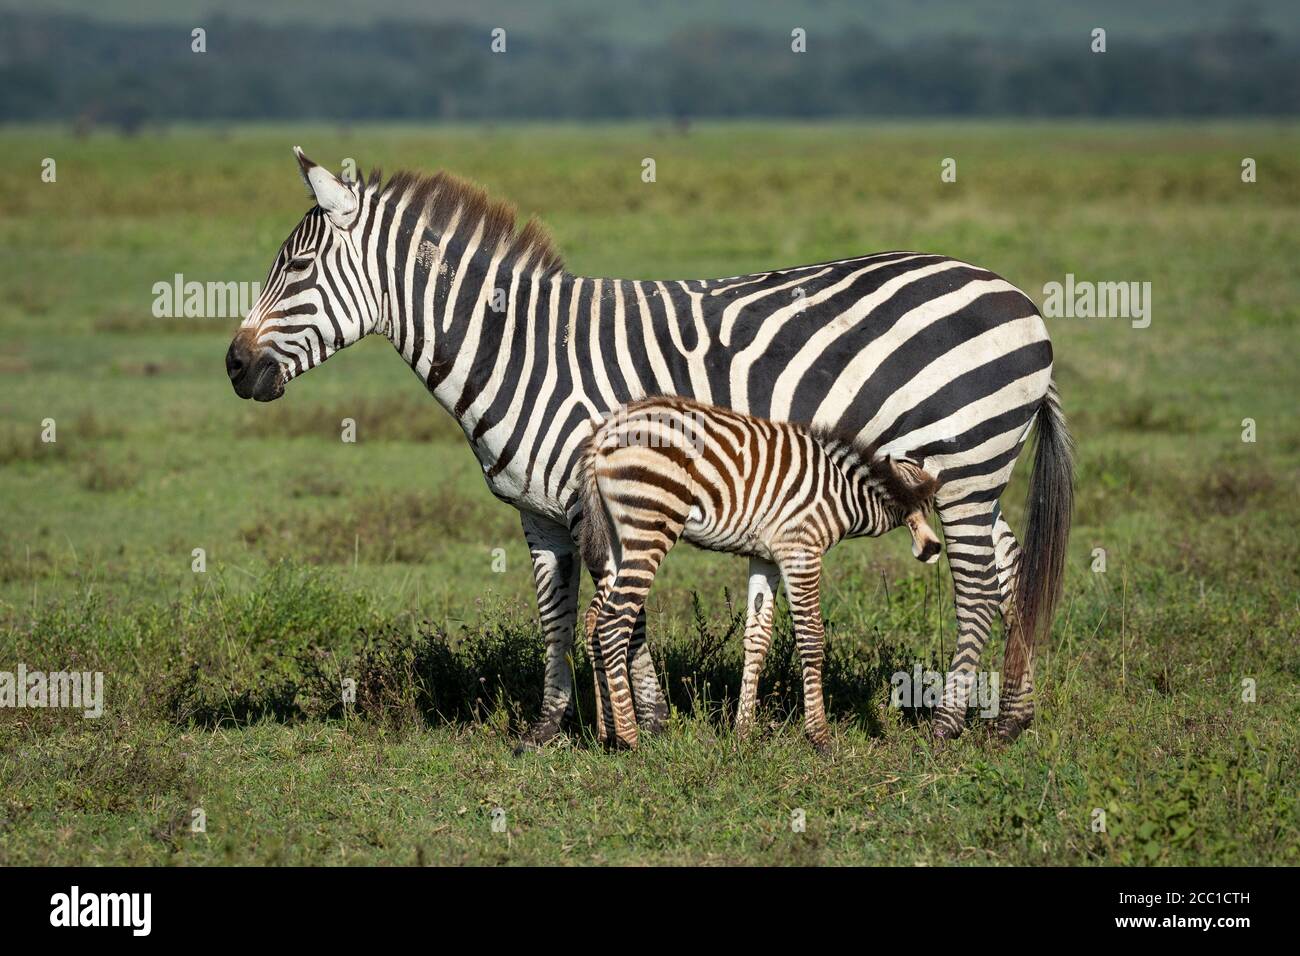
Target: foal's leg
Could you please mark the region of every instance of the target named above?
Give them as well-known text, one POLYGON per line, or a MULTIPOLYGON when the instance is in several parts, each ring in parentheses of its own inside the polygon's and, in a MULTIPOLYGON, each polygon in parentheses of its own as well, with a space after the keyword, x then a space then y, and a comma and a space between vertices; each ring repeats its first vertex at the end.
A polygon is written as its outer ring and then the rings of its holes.
POLYGON ((597 615, 596 631, 603 660, 614 729, 614 744, 634 748, 638 745, 638 726, 629 678, 629 649, 637 619, 642 614, 650 587, 660 564, 679 536, 684 523, 684 516, 679 519, 665 519, 655 534, 638 531, 620 536, 620 563, 609 594, 597 615))
POLYGON ((795 629, 796 641, 802 662, 806 735, 816 750, 824 754, 829 752, 829 730, 825 714, 822 683, 822 672, 824 657, 824 638, 819 595, 822 554, 804 551, 782 556, 780 564, 795 629))
POLYGON ((634 703, 638 720, 646 732, 655 733, 662 731, 668 717, 668 702, 660 688, 649 646, 646 642, 646 613, 643 607, 634 627, 629 651, 631 659, 631 679, 633 687, 634 703))
POLYGON ((596 593, 584 616, 584 627, 589 659, 592 665, 595 690, 595 709, 597 724, 597 738, 603 744, 608 743, 613 733, 613 718, 606 686, 604 660, 597 637, 597 622, 599 613, 610 592, 613 582, 613 574, 596 579, 596 593))
POLYGON ((743 740, 752 730, 756 707, 759 680, 771 642, 775 600, 775 589, 780 579, 780 571, 777 566, 761 558, 750 558, 749 578, 744 639, 745 657, 736 726, 737 735, 743 740))
POLYGON ((621 569, 615 579, 611 592, 597 615, 596 630, 608 695, 613 731, 612 745, 634 748, 638 745, 638 727, 629 675, 629 649, 636 620, 642 610, 655 569, 641 570, 647 562, 641 559, 634 570, 621 569))

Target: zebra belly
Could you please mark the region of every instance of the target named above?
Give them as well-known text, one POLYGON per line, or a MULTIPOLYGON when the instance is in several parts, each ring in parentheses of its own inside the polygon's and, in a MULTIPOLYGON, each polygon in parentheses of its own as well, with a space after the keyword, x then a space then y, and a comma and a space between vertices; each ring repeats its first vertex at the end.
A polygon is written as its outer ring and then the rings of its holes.
POLYGON ((681 537, 695 546, 705 550, 773 560, 773 556, 761 533, 761 529, 750 523, 723 523, 705 506, 698 502, 691 507, 681 537))

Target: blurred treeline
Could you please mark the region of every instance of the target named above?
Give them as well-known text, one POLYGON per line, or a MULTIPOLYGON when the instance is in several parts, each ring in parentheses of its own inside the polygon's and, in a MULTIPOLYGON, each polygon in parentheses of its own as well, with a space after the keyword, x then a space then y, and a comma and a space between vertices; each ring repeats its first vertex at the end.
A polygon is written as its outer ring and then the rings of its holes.
POLYGON ((732 25, 680 28, 662 38, 639 41, 558 28, 507 31, 505 53, 492 52, 490 31, 480 24, 388 20, 369 23, 280 24, 204 17, 206 53, 194 53, 188 25, 101 21, 78 15, 9 13, 0 32, 0 121, 61 120, 133 130, 146 123, 186 120, 612 119, 630 117, 1044 116, 1135 117, 1290 115, 1300 108, 1300 39, 1249 19, 1155 35, 1110 34, 1105 54, 1093 53, 1087 32, 1052 39, 935 33, 891 40, 850 24, 809 31, 806 53, 794 53, 789 31, 732 25))

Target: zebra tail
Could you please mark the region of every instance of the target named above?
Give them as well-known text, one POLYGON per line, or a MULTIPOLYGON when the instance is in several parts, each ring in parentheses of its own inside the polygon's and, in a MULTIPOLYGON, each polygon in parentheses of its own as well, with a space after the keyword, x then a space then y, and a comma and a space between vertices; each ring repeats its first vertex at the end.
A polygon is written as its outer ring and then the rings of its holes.
POLYGON ((598 454, 599 429, 587 442, 580 461, 583 517, 578 535, 581 555, 591 573, 599 579, 610 568, 612 555, 610 521, 597 485, 595 461, 598 454))
POLYGON ((1074 488, 1074 443, 1068 431, 1056 384, 1052 381, 1037 416, 1037 444, 1027 503, 1027 524, 1016 588, 1015 605, 1022 633, 1027 641, 1034 642, 1040 633, 1049 631, 1054 612, 1061 597, 1073 508, 1074 488))

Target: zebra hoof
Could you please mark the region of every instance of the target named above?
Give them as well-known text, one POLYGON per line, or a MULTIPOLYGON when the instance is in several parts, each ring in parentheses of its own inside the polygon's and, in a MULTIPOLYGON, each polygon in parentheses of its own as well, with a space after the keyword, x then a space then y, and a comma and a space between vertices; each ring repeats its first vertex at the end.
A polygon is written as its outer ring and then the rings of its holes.
POLYGON ((642 732, 655 733, 661 733, 667 725, 669 710, 667 704, 662 699, 657 698, 652 705, 636 712, 637 722, 642 732))
POLYGON ((961 734, 961 727, 943 722, 936 721, 932 727, 932 736, 935 743, 940 748, 948 743, 957 739, 961 734))
POLYGON ((1013 718, 999 720, 996 731, 999 739, 1005 743, 1014 742, 1029 725, 1033 717, 1013 718))
POLYGON ((666 718, 656 713, 638 721, 641 727, 641 731, 645 733, 656 734, 662 733, 666 727, 666 718))
POLYGON ((556 738, 556 732, 552 732, 543 736, 536 735, 529 733, 518 739, 512 751, 514 757, 518 757, 530 753, 540 752, 556 738))
POLYGON ((560 732, 558 721, 544 720, 536 724, 522 735, 518 741, 513 751, 515 756, 539 750, 560 732))

